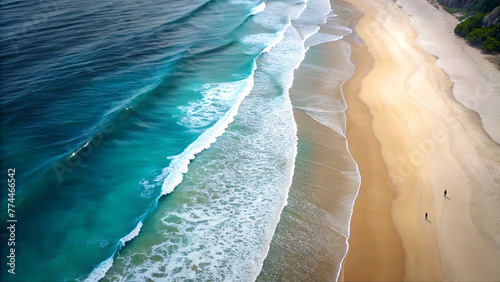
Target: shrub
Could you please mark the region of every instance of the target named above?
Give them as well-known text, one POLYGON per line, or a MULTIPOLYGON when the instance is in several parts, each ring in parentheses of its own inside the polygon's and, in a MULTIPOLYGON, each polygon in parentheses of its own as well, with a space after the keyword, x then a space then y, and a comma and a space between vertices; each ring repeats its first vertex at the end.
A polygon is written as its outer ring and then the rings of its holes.
POLYGON ((484 13, 483 14, 479 14, 464 21, 459 24, 455 27, 455 33, 460 36, 465 37, 475 29, 481 28, 483 24, 483 18, 488 14, 484 13))
POLYGON ((488 37, 482 44, 481 46, 485 51, 489 53, 494 52, 500 52, 500 41, 493 37, 488 37))

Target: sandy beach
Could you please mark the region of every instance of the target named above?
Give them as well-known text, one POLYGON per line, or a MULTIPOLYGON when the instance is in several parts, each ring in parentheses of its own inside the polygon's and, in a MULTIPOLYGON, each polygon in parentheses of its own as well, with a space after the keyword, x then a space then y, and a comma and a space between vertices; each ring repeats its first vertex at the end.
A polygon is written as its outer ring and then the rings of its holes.
MULTIPOLYGON (((491 127, 495 122, 498 108, 483 106, 476 112, 458 102, 467 90, 456 85, 471 85, 477 78, 477 73, 486 73, 496 70, 487 60, 477 59, 477 55, 470 54, 475 68, 468 73, 462 70, 459 75, 451 75, 443 70, 445 63, 439 64, 436 56, 424 48, 419 32, 423 38, 439 40, 423 30, 418 31, 410 24, 428 16, 429 4, 424 0, 414 1, 427 8, 412 10, 412 19, 398 4, 388 0, 349 0, 356 15, 351 23, 356 33, 349 38, 352 48, 352 59, 356 69, 353 77, 343 86, 347 104, 347 136, 350 151, 358 164, 361 175, 361 186, 355 205, 351 225, 348 252, 340 279, 344 281, 435 281, 445 280, 462 281, 498 281, 500 274, 500 169, 500 145, 491 138, 495 136, 495 126, 485 131, 484 120, 491 127), (447 189, 447 198, 443 194, 447 189)), ((484 89, 496 89, 495 73, 483 76, 480 83, 484 89)), ((441 50, 455 50, 455 40, 438 41, 441 50)), ((496 95, 475 96, 485 98, 479 103, 496 105, 496 95)), ((452 53, 459 65, 469 53, 465 51, 461 53, 452 53)), ((449 32, 438 35, 453 38, 453 34, 449 32)))

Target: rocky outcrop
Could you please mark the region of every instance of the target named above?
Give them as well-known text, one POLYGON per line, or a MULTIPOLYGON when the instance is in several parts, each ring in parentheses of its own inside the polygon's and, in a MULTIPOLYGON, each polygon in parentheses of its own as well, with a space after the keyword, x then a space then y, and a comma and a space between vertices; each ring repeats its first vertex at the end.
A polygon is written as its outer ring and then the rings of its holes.
POLYGON ((500 24, 500 6, 498 6, 490 13, 484 17, 484 26, 489 27, 500 24))

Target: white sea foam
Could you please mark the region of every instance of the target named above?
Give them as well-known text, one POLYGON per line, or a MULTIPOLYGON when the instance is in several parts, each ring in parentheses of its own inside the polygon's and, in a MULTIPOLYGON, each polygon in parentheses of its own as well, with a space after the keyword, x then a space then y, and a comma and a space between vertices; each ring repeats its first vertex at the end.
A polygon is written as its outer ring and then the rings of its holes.
POLYGON ((303 155, 300 159, 302 165, 295 170, 301 177, 298 181, 293 194, 294 200, 288 210, 297 215, 287 214, 280 229, 285 231, 279 233, 273 247, 273 251, 269 256, 264 270, 261 274, 260 281, 268 281, 278 276, 285 280, 314 280, 314 278, 327 281, 337 279, 344 253, 347 248, 346 240, 349 228, 349 218, 352 213, 352 200, 357 192, 357 186, 360 182, 359 172, 351 156, 349 155, 345 138, 345 102, 339 88, 352 71, 352 65, 349 61, 349 50, 344 47, 345 42, 338 41, 348 30, 334 28, 349 15, 340 10, 338 14, 345 18, 340 21, 330 15, 327 23, 321 27, 320 32, 309 37, 306 48, 313 47, 308 50, 307 56, 295 73, 294 86, 291 92, 295 107, 300 109, 317 121, 339 133, 332 142, 337 145, 333 151, 339 155, 330 155, 330 159, 341 159, 337 168, 337 161, 329 160, 314 165, 333 164, 327 167, 339 175, 342 180, 335 184, 321 185, 321 189, 327 189, 331 196, 331 204, 335 206, 326 210, 316 205, 317 201, 313 198, 327 194, 318 193, 313 195, 303 192, 316 190, 319 183, 312 180, 311 188, 300 182, 308 178, 311 167, 309 158, 303 155), (329 263, 329 272, 316 273, 315 265, 329 263), (303 258, 300 255, 312 252, 320 255, 303 258), (280 253, 288 253, 288 257, 282 258, 280 253), (318 45, 328 42, 328 47, 318 45), (328 39, 329 32, 335 32, 328 39), (336 198, 336 191, 342 191, 336 198), (299 195, 307 197, 298 199, 299 195), (335 230, 334 234, 330 234, 331 230, 335 230), (295 265, 306 266, 297 268, 295 265), (296 230, 296 226, 302 226, 296 230))
MULTIPOLYGON (((119 257, 120 264, 126 271, 128 279, 153 279, 160 276, 163 280, 190 279, 229 281, 254 280, 260 272, 282 210, 285 205, 293 173, 297 138, 288 91, 293 82, 293 72, 300 64, 305 55, 304 40, 290 23, 291 17, 283 15, 289 22, 281 40, 269 52, 262 55, 258 61, 258 69, 253 77, 251 93, 242 101, 238 100, 234 107, 210 129, 203 134, 181 154, 173 158, 170 166, 164 170, 165 177, 162 194, 171 193, 180 182, 184 187, 175 194, 184 199, 182 204, 173 210, 169 208, 163 219, 164 225, 161 229, 166 240, 152 248, 152 252, 145 257, 161 257, 156 260, 146 259, 140 270, 131 266, 133 257, 119 257), (239 113, 233 130, 225 131, 228 125, 234 118, 237 109, 239 113), (197 158, 197 162, 189 164, 198 152, 208 147, 212 148, 197 158), (216 144, 211 144, 223 133, 216 144), (188 174, 182 175, 189 170, 187 165, 191 166, 188 174)), ((297 4, 295 13, 300 14, 304 9, 297 4)), ((111 277, 120 279, 120 274, 112 273, 111 277)), ((204 107, 199 105, 192 108, 200 110, 204 107)), ((282 7, 274 5, 280 13, 282 7)), ((264 11, 255 17, 265 16, 264 11)), ((269 3, 266 10, 273 6, 269 3)))
POLYGON ((247 35, 240 40, 244 44, 252 47, 245 53, 249 54, 266 53, 270 50, 276 45, 283 39, 283 34, 284 30, 276 33, 263 33, 251 34, 247 35))
MULTIPOLYGON (((327 23, 321 26, 321 31, 316 33, 309 38, 308 39, 305 44, 307 48, 321 44, 329 42, 336 41, 341 39, 348 34, 352 33, 352 30, 347 27, 349 20, 346 21, 341 18, 331 10, 327 17, 328 19, 327 23)), ((351 13, 352 16, 352 11, 343 7, 334 5, 333 8, 339 12, 337 13, 351 13)))
POLYGON ((311 118, 333 130, 343 137, 345 137, 345 114, 344 112, 325 112, 313 110, 305 110, 306 114, 308 114, 311 118))
MULTIPOLYGON (((298 102, 299 108, 303 109, 308 115, 320 123, 330 128, 345 138, 345 132, 346 124, 345 111, 347 108, 343 94, 342 87, 345 82, 353 73, 354 67, 350 61, 350 46, 344 42, 335 42, 352 32, 347 26, 353 12, 343 7, 337 6, 333 6, 334 10, 339 14, 350 15, 350 17, 338 17, 332 14, 328 16, 328 22, 321 27, 321 31, 310 37, 306 43, 307 48, 330 42, 334 42, 336 53, 330 54, 325 50, 313 48, 311 56, 313 62, 320 56, 327 56, 334 59, 333 67, 326 67, 330 64, 326 62, 321 63, 322 67, 316 67, 314 62, 310 65, 304 64, 300 66, 305 78, 306 77, 310 78, 306 82, 316 85, 324 85, 325 89, 319 89, 317 91, 323 92, 321 96, 311 92, 309 95, 301 95, 298 102), (326 89, 331 94, 335 88, 340 90, 341 96, 327 95, 326 89), (317 84, 314 80, 318 79, 317 84), (313 76, 313 81, 310 80, 313 76)), ((343 214, 341 219, 347 223, 347 226, 342 226, 342 230, 338 230, 345 238, 345 253, 340 253, 342 262, 347 254, 348 245, 347 238, 349 237, 350 223, 350 219, 353 211, 352 209, 359 190, 359 186, 361 182, 359 171, 357 166, 349 151, 346 139, 345 144, 346 157, 351 159, 357 170, 348 172, 338 171, 348 178, 358 184, 351 197, 353 202, 345 203, 350 209, 344 213, 350 217, 345 219, 343 214)), ((336 275, 335 280, 339 277, 341 266, 340 262, 336 275)))
MULTIPOLYGON (((170 165, 161 172, 163 173, 154 180, 163 182, 161 193, 157 198, 157 200, 164 195, 171 193, 183 180, 183 175, 187 172, 190 161, 195 158, 196 154, 210 147, 225 130, 229 124, 233 121, 239 106, 245 97, 253 87, 255 66, 252 73, 247 79, 239 81, 226 83, 210 84, 204 85, 202 91, 204 96, 202 100, 180 108, 188 118, 179 120, 179 124, 192 128, 199 128, 208 125, 216 120, 214 125, 204 132, 179 155, 167 157, 172 160, 170 165), (222 115, 224 109, 230 106, 230 108, 222 115)), ((97 281, 104 277, 113 264, 113 256, 96 267, 88 277, 86 281, 97 281)), ((129 234, 120 240, 122 246, 139 235, 142 225, 141 221, 136 228, 129 234)), ((250 12, 255 16, 266 10, 266 6, 263 1, 250 12)), ((280 37, 275 39, 271 44, 273 46, 283 39, 280 37)), ((145 185, 155 185, 144 182, 145 185)))
MULTIPOLYGON (((271 2, 266 5, 267 9, 263 10, 260 14, 252 19, 256 24, 267 30, 276 30, 276 24, 285 20, 285 24, 281 26, 278 30, 274 32, 249 34, 243 37, 241 40, 244 44, 250 45, 254 45, 256 49, 260 50, 264 48, 260 53, 266 53, 283 40, 285 31, 292 25, 292 20, 296 19, 305 9, 307 1, 305 1, 300 3, 300 7, 298 9, 299 3, 291 7, 289 3, 283 2, 271 2)), ((248 50, 250 54, 255 53, 255 50, 248 50)))
POLYGON ((272 1, 266 3, 266 9, 253 18, 252 19, 255 23, 265 28, 270 30, 274 30, 279 26, 279 30, 283 30, 283 27, 288 27, 292 21, 298 18, 302 13, 306 7, 308 1, 299 1, 293 4, 286 1, 272 1))
MULTIPOLYGON (((132 262, 134 256, 119 257, 116 262, 122 270, 109 274, 114 279, 125 279, 121 275, 126 273, 127 279, 137 280, 150 279, 156 280, 195 279, 226 281, 254 280, 260 272, 281 213, 285 205, 292 177, 297 149, 296 125, 293 119, 292 107, 288 93, 294 78, 293 72, 304 58, 305 51, 304 40, 318 30, 303 23, 302 35, 292 25, 292 20, 296 20, 307 8, 306 4, 287 3, 283 2, 268 2, 265 8, 251 19, 265 28, 275 29, 275 33, 249 35, 241 41, 247 45, 262 39, 270 43, 257 62, 259 67, 247 80, 226 84, 210 84, 199 90, 204 93, 201 100, 180 109, 193 120, 180 120, 181 124, 189 128, 203 128, 216 120, 215 124, 205 131, 179 155, 171 157, 171 163, 162 173, 163 184, 161 195, 170 194, 181 182, 185 186, 175 194, 184 199, 176 208, 169 207, 163 219, 164 225, 156 230, 165 236, 165 241, 152 247, 151 252, 144 256, 145 260, 139 269, 132 262), (240 110, 234 130, 225 131, 240 110), (189 163, 197 154, 208 148, 212 149, 197 158, 197 162, 189 163), (282 23, 282 28, 276 30, 276 23, 282 23), (230 105, 230 109, 222 115, 224 108, 230 105), (213 103, 225 105, 220 108, 213 103), (218 120, 213 116, 221 116, 218 120)), ((320 8, 322 16, 326 17, 324 10, 320 8)))
MULTIPOLYGON (((281 212, 285 204, 292 176, 296 151, 296 128, 287 91, 293 80, 293 69, 299 65, 304 50, 298 33, 291 26, 285 34, 285 39, 270 52, 259 59, 259 64, 266 67, 256 73, 256 83, 252 91, 241 104, 237 119, 229 130, 204 154, 198 157, 196 162, 192 164, 181 189, 176 192, 176 196, 184 199, 174 207, 158 206, 166 209, 162 224, 156 228, 165 239, 160 243, 152 247, 151 253, 145 254, 146 258, 158 257, 158 259, 148 259, 138 268, 133 266, 133 256, 121 257, 117 260, 126 272, 127 279, 134 280, 160 279, 168 281, 193 279, 219 281, 253 281, 260 271, 281 212), (283 52, 288 53, 289 59, 270 66, 283 52), (270 88, 266 82, 271 80, 282 82, 270 88)), ((111 273, 109 278, 121 280, 124 276, 111 273)))
MULTIPOLYGON (((196 154, 210 147, 211 144, 215 142, 218 136, 222 135, 229 124, 233 121, 241 102, 253 87, 254 79, 253 74, 244 82, 220 84, 213 88, 207 86, 210 91, 206 91, 202 100, 180 108, 184 113, 188 114, 186 119, 181 119, 180 123, 195 128, 205 126, 214 120, 212 117, 215 117, 223 112, 214 105, 215 100, 219 101, 224 101, 222 108, 232 103, 234 105, 212 127, 204 132, 180 154, 174 157, 174 158, 168 167, 164 169, 161 177, 165 179, 162 188, 161 195, 165 195, 170 193, 182 182, 183 174, 187 173, 190 161, 195 158, 196 154), (217 97, 222 94, 227 98, 217 97), (234 94, 235 90, 239 92, 234 94)), ((292 5, 282 2, 267 3, 266 8, 252 18, 256 23, 269 28, 272 21, 274 26, 285 18, 288 21, 281 30, 277 32, 278 36, 261 53, 267 53, 278 44, 283 41, 284 33, 291 25, 293 20, 297 19, 307 7, 306 2, 301 5, 292 5)), ((284 51, 276 61, 282 60, 284 56, 291 55, 284 51)), ((284 68, 282 72, 289 70, 284 68)), ((293 81, 293 72, 291 75, 293 81)))
POLYGON ((99 264, 89 275, 84 281, 87 282, 96 282, 102 279, 105 275, 108 270, 112 267, 113 263, 113 257, 111 257, 99 264))
MULTIPOLYGON (((114 253, 111 257, 102 262, 95 268, 93 270, 87 277, 84 281, 87 282, 95 282, 100 280, 105 277, 108 270, 113 266, 114 258, 114 253)), ((124 247, 126 243, 138 236, 143 225, 140 221, 135 228, 127 235, 120 239, 120 248, 116 249, 118 250, 122 247, 124 247)))
POLYGON ((317 33, 312 36, 306 41, 306 47, 310 47, 322 44, 324 43, 336 41, 341 39, 345 36, 341 35, 338 35, 322 33, 317 33))
MULTIPOLYGON (((294 165, 297 152, 297 128, 293 116, 292 107, 288 91, 293 83, 293 74, 295 69, 299 67, 300 63, 304 58, 305 52, 303 41, 294 27, 290 26, 285 33, 285 39, 271 51, 274 52, 266 54, 268 57, 262 60, 269 60, 262 65, 266 66, 263 71, 268 72, 269 76, 281 82, 284 92, 282 97, 285 101, 282 105, 288 112, 291 118, 291 123, 287 127, 279 123, 273 127, 269 126, 273 131, 285 130, 282 132, 287 132, 293 136, 294 143, 293 150, 287 154, 291 160, 291 166, 288 167, 288 171, 286 177, 281 185, 283 201, 276 207, 277 212, 271 220, 269 225, 269 229, 263 243, 264 248, 257 260, 258 262, 257 268, 253 271, 252 280, 255 280, 261 271, 265 257, 267 256, 274 233, 280 219, 283 209, 287 203, 288 193, 291 185, 294 169, 294 165), (281 64, 276 64, 272 70, 273 62, 279 62, 282 60, 289 63, 286 71, 281 64)), ((277 146, 286 146, 285 141, 277 146)), ((264 132, 264 136, 272 134, 264 132)))
POLYGON ((266 6, 265 2, 261 2, 259 5, 252 9, 251 14, 254 15, 255 15, 265 10, 266 6))
POLYGON ((157 181, 152 182, 152 183, 148 180, 146 179, 144 179, 139 182, 140 186, 140 196, 143 198, 152 198, 154 191, 158 184, 157 181))
MULTIPOLYGON (((229 124, 234 120, 234 116, 237 114, 238 108, 242 101, 252 88, 254 82, 253 71, 252 75, 248 78, 244 89, 240 90, 236 100, 234 104, 229 111, 226 112, 223 117, 218 120, 212 127, 204 132, 180 154, 174 157, 169 166, 163 170, 162 174, 165 178, 160 196, 165 195, 170 193, 182 182, 183 176, 188 170, 188 166, 191 160, 195 158, 196 154, 210 147, 210 145, 216 141, 218 136, 222 135, 229 124)), ((225 93, 224 91, 215 91, 218 93, 225 93)), ((227 93, 227 95, 233 95, 227 93)))
POLYGON ((304 41, 305 41, 312 35, 318 32, 320 26, 326 22, 327 15, 331 12, 331 8, 330 4, 328 0, 310 0, 304 10, 298 18, 293 21, 293 25, 299 33, 304 41))
MULTIPOLYGON (((265 97, 270 85, 277 83, 284 92, 278 98, 269 101, 252 104, 251 108, 257 109, 269 118, 277 114, 285 115, 273 121, 264 121, 258 126, 260 135, 253 135, 247 140, 244 135, 238 137, 246 141, 246 145, 254 148, 247 150, 240 148, 241 154, 252 154, 245 157, 240 156, 235 163, 246 165, 239 169, 235 167, 235 171, 244 174, 232 179, 230 187, 238 187, 242 191, 241 196, 234 190, 219 194, 226 195, 218 200, 215 211, 203 206, 197 206, 178 212, 172 212, 164 218, 164 224, 177 230, 186 230, 181 234, 188 237, 187 244, 171 240, 154 248, 154 253, 169 260, 163 272, 167 279, 203 277, 218 280, 254 280, 261 270, 263 261, 267 254, 271 240, 282 210, 285 205, 293 173, 293 163, 296 153, 296 145, 285 146, 289 143, 296 144, 296 126, 293 120, 291 106, 287 91, 293 83, 293 70, 299 66, 305 55, 304 40, 320 28, 304 28, 302 37, 292 25, 291 20, 296 18, 305 10, 305 6, 295 10, 296 14, 289 13, 287 28, 277 33, 279 37, 265 51, 259 61, 259 71, 256 76, 257 82, 251 93, 259 93, 265 97), (271 155, 278 159, 286 156, 288 165, 284 168, 280 177, 270 171, 274 166, 267 167, 274 162, 264 157, 271 150, 278 150, 271 155), (247 211, 238 216, 232 213, 231 203, 244 206, 253 203, 247 211), (254 225, 259 219, 267 227, 263 230, 254 225), (166 254, 164 250, 171 249, 173 245, 177 245, 175 253, 166 254), (273 140, 280 140, 275 144, 268 144, 273 140), (200 273, 196 272, 197 267, 204 270, 200 273), (257 195, 251 193, 257 191, 264 194, 257 195), (273 191, 271 195, 266 195, 266 191, 273 191), (258 187, 269 187, 263 191, 258 187), (286 143, 283 138, 289 138, 286 143), (220 265, 226 265, 224 270, 220 265), (252 160, 248 164, 245 160, 252 160)), ((165 180, 162 193, 170 193, 182 180, 182 174, 172 172, 186 172, 189 162, 180 160, 193 159, 196 153, 186 153, 176 156, 165 180)), ((223 175, 205 172, 202 175, 209 175, 209 183, 218 187, 228 187, 223 175)), ((221 157, 212 159, 217 163, 205 167, 217 167, 226 174, 230 173, 222 162, 229 161, 221 157)), ((153 271, 146 275, 136 273, 137 277, 152 277, 153 271)), ((330 9, 323 8, 322 13, 325 18, 330 9)), ((244 100, 251 104, 254 99, 253 95, 244 100)), ((249 109, 245 107, 245 112, 238 116, 243 119, 249 109)), ((219 132, 223 133, 228 123, 224 123, 219 132)), ((208 146, 216 139, 206 139, 208 146)), ((160 266, 150 268, 158 271, 160 266)), ((235 116, 227 112, 232 120, 235 116)), ((258 15, 267 16, 264 11, 258 15)), ((260 23, 267 23, 268 17, 260 23)), ((279 11, 284 8, 276 5, 279 11)), ((270 2, 267 7, 274 7, 270 2)), ((253 37, 246 37, 247 42, 253 37)), ((252 123, 251 117, 246 121, 252 123)), ((195 175, 197 170, 190 173, 195 175)))
POLYGON ((124 237, 120 239, 120 242, 123 248, 128 241, 130 241, 134 238, 138 236, 143 225, 143 223, 141 222, 139 222, 134 230, 132 230, 129 234, 124 237))
MULTIPOLYGON (((347 249, 342 259, 342 261, 341 266, 342 266, 345 259, 346 258, 349 245, 348 239, 350 235, 350 225, 353 213, 354 208, 354 204, 357 197, 358 196, 361 183, 361 177, 358 165, 356 162, 356 171, 357 175, 353 175, 351 172, 351 177, 357 177, 358 180, 359 178, 359 184, 356 191, 356 194, 351 204, 350 215, 349 213, 348 229, 347 227, 348 232, 346 240, 347 249)), ((350 46, 349 48, 349 57, 350 63, 352 66, 352 71, 349 77, 345 79, 341 86, 341 91, 343 87, 343 86, 348 79, 354 75, 354 65, 350 59, 352 51, 350 46)), ((347 151, 349 154, 350 158, 354 160, 354 159, 349 149, 347 141, 346 140, 346 145, 347 151)), ((337 281, 340 274, 341 270, 340 266, 337 275, 337 281)), ((348 21, 353 18, 352 10, 351 12, 351 16, 348 21)), ((344 99, 345 104, 346 103, 346 107, 348 106, 344 99)), ((347 127, 347 123, 343 126, 347 127)), ((342 90, 342 94, 344 97, 344 94, 342 90)), ((347 22, 346 25, 348 24, 347 22)))
POLYGON ((200 100, 191 102, 186 106, 180 106, 178 107, 181 112, 178 123, 179 124, 191 129, 196 129, 206 127, 214 123, 225 115, 232 106, 236 104, 241 95, 245 95, 248 90, 251 83, 251 78, 247 78, 247 79, 239 81, 224 83, 206 84, 195 91, 201 92, 204 97, 200 100))

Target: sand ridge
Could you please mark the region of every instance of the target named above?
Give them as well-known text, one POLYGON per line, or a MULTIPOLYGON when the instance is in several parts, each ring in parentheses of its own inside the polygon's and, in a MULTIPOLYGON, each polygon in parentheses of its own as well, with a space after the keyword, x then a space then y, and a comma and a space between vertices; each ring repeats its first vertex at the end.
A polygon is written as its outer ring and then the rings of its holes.
MULTIPOLYGON (((453 84, 449 77, 438 65, 435 57, 423 49, 417 42, 418 33, 410 24, 409 16, 393 1, 385 0, 370 1, 364 0, 351 0, 351 4, 365 15, 356 26, 356 32, 366 45, 369 56, 374 60, 371 70, 361 81, 360 88, 348 87, 344 89, 349 107, 349 96, 355 95, 365 105, 367 111, 355 113, 348 111, 348 119, 358 115, 372 118, 370 128, 356 128, 348 125, 348 137, 371 129, 380 145, 380 153, 386 168, 370 172, 371 159, 355 157, 367 152, 366 145, 350 143, 349 147, 360 167, 362 182, 359 199, 364 197, 363 181, 375 177, 369 173, 387 174, 393 194, 380 191, 388 195, 377 200, 381 206, 389 206, 392 222, 401 240, 393 240, 393 247, 398 248, 402 241, 405 256, 397 255, 404 263, 404 267, 395 263, 383 274, 375 267, 369 268, 370 259, 362 261, 362 254, 355 255, 354 250, 361 245, 365 248, 374 248, 376 234, 369 224, 355 224, 363 219, 363 214, 357 216, 358 204, 363 206, 363 201, 356 202, 352 223, 350 244, 353 251, 346 258, 343 274, 346 281, 361 280, 354 273, 365 272, 364 280, 399 280, 398 275, 404 274, 403 279, 407 281, 469 280, 494 281, 500 277, 500 259, 498 238, 493 235, 500 225, 498 198, 500 191, 500 182, 497 175, 500 167, 500 147, 486 133, 477 114, 456 101, 453 94, 453 84), (354 240, 357 231, 365 236, 354 240), (443 196, 445 188, 448 192, 448 199, 443 196), (427 221, 423 216, 426 212, 430 215, 427 221)), ((381 256, 373 256, 371 263, 379 263, 381 256)), ((369 220, 369 212, 365 212, 364 220, 369 220)), ((383 233, 388 229, 380 228, 383 233)))

